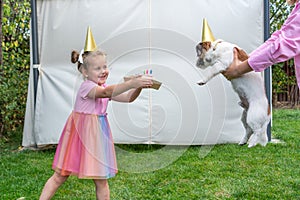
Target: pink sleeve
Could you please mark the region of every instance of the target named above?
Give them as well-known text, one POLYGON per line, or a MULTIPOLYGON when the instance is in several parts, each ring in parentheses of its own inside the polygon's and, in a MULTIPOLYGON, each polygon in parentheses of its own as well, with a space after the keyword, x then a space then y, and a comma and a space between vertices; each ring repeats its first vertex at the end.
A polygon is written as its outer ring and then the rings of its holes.
POLYGON ((262 71, 273 64, 285 61, 296 56, 300 54, 300 6, 298 2, 295 7, 285 22, 281 29, 272 34, 271 38, 251 53, 248 62, 251 67, 255 71, 262 71))
POLYGON ((87 80, 82 84, 82 85, 80 89, 80 97, 84 99, 86 99, 88 94, 91 90, 97 86, 99 86, 95 83, 91 81, 87 80))

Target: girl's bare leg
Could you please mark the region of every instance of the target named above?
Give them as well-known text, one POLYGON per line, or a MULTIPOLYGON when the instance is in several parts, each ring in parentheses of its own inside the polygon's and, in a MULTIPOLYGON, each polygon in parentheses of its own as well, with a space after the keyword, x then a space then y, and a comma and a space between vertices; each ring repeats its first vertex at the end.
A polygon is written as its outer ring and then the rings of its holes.
POLYGON ((96 188, 96 194, 97 200, 109 200, 110 198, 110 194, 108 182, 106 179, 94 179, 94 181, 96 188))
POLYGON ((59 173, 55 172, 54 173, 50 178, 49 178, 44 187, 40 196, 40 200, 50 200, 53 196, 59 187, 67 180, 68 176, 61 176, 59 173))

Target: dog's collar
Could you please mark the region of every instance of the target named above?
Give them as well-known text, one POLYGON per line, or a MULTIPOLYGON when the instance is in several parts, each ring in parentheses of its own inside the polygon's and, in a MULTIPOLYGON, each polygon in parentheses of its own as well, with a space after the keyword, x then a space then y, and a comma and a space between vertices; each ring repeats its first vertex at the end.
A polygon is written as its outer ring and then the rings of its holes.
POLYGON ((219 41, 214 45, 213 50, 214 52, 216 49, 218 44, 222 42, 221 40, 219 41))

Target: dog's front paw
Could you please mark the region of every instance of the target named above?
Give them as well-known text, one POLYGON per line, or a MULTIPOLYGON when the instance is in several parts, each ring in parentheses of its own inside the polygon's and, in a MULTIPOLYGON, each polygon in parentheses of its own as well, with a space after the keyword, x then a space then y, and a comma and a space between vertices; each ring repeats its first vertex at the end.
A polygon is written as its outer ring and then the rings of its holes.
POLYGON ((201 80, 196 83, 201 86, 202 86, 206 84, 207 83, 203 80, 201 80))

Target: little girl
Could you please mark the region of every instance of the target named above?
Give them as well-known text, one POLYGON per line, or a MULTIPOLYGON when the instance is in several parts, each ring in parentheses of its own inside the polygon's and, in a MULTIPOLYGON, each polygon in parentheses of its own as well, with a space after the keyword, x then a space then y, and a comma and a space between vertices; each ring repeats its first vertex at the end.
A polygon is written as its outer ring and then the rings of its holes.
POLYGON ((57 190, 67 179, 71 175, 75 175, 79 178, 93 179, 96 189, 96 193, 97 199, 109 199, 109 188, 107 179, 116 175, 117 171, 117 167, 113 141, 109 125, 106 114, 107 105, 109 100, 113 100, 121 102, 133 102, 139 95, 142 88, 147 88, 152 86, 152 80, 144 76, 137 76, 123 83, 109 86, 105 84, 108 76, 109 72, 106 62, 106 55, 98 50, 95 51, 86 51, 81 55, 77 52, 73 50, 71 59, 73 63, 78 62, 78 69, 84 76, 86 80, 81 85, 78 91, 75 103, 74 109, 68 118, 59 141, 53 163, 54 174, 49 178, 44 187, 39 200, 51 199, 57 190))

